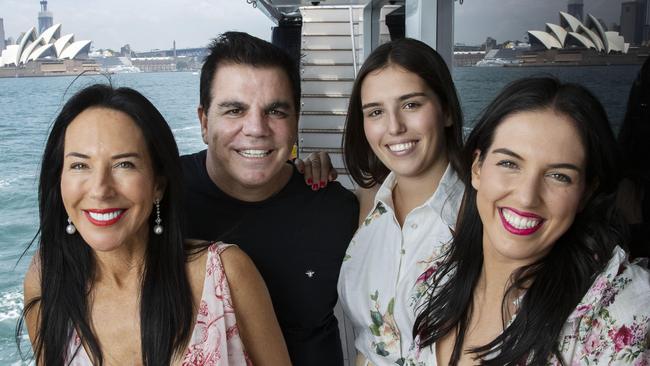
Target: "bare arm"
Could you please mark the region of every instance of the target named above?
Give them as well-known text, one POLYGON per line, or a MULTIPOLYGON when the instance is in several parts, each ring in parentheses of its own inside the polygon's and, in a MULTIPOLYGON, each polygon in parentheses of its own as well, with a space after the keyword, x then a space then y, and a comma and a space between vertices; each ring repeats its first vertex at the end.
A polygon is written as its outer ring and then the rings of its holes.
POLYGON ((240 249, 236 247, 230 247, 221 254, 221 258, 232 295, 233 303, 241 338, 248 354, 254 365, 279 365, 283 366, 291 364, 286 345, 273 309, 269 294, 261 276, 248 256, 240 249))
POLYGON ((355 194, 359 202, 359 225, 360 227, 367 216, 371 211, 374 207, 373 206, 375 196, 380 186, 376 184, 370 188, 363 188, 359 187, 355 190, 355 194))
MULTIPOLYGON (((26 305, 32 300, 41 296, 41 287, 40 280, 41 274, 40 265, 38 259, 38 251, 34 256, 24 279, 24 304, 26 305)), ((40 302, 38 302, 25 314, 27 329, 32 346, 34 349, 38 334, 40 319, 40 302)))

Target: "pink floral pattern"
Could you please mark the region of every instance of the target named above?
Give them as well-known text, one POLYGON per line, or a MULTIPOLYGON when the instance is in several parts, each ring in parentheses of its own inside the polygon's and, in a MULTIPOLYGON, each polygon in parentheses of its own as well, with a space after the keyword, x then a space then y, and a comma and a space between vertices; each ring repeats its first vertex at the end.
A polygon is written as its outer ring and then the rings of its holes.
MULTIPOLYGON (((650 271, 637 265, 627 262, 626 253, 618 247, 614 250, 612 258, 603 272, 599 274, 586 294, 566 322, 558 340, 558 344, 563 364, 553 355, 548 361, 548 365, 590 366, 595 365, 617 365, 650 366, 650 271)), ((404 365, 436 365, 434 346, 421 349, 413 345, 404 365)), ((434 261, 430 270, 423 274, 423 281, 429 278, 437 268, 434 261)))
POLYGON ((197 316, 195 327, 188 347, 181 362, 184 366, 252 365, 245 352, 236 323, 235 314, 225 273, 221 262, 220 255, 229 245, 216 243, 208 249, 208 256, 206 266, 206 274, 202 297, 197 316))
MULTIPOLYGON (((197 314, 196 323, 188 346, 182 358, 181 366, 217 366, 252 365, 245 351, 239 334, 227 279, 221 262, 220 255, 229 245, 221 243, 215 243, 209 247, 207 257, 205 278, 201 302, 197 314)), ((87 366, 92 364, 84 348, 80 347, 81 341, 74 330, 68 348, 68 355, 73 355, 73 360, 67 360, 66 364, 73 366, 87 366)))

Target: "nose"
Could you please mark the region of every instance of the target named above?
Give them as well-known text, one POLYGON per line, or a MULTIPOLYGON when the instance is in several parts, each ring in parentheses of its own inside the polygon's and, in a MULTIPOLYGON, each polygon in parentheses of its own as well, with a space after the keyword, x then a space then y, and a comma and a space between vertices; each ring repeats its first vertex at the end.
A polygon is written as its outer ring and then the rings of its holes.
POLYGON ((113 197, 115 192, 111 166, 107 166, 105 167, 98 168, 93 171, 90 181, 90 194, 91 198, 98 200, 105 200, 113 197))
POLYGON ((527 174, 522 176, 518 183, 516 190, 517 199, 521 207, 536 207, 540 203, 543 186, 543 178, 541 178, 535 174, 527 174))
POLYGON ((403 133, 407 130, 403 122, 402 124, 402 118, 399 113, 393 111, 388 114, 388 133, 392 135, 398 135, 403 133))
POLYGON ((269 135, 270 130, 268 124, 268 119, 266 115, 262 111, 258 112, 249 113, 247 117, 243 122, 242 131, 244 135, 252 137, 264 137, 269 135))

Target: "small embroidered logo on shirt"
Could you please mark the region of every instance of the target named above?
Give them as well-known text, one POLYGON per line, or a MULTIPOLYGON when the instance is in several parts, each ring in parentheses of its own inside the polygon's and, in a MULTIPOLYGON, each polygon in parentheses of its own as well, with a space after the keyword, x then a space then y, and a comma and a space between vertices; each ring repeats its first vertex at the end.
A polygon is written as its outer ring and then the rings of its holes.
POLYGON ((315 274, 316 273, 312 270, 307 270, 305 273, 308 278, 313 278, 313 277, 315 274))

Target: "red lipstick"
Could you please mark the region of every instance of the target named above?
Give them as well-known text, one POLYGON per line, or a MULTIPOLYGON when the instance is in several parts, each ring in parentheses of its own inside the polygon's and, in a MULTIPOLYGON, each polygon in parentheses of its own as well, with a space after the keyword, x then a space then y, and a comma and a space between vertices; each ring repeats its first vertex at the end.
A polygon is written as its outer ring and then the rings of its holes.
POLYGON ((93 224, 97 226, 109 226, 114 224, 118 222, 122 218, 127 209, 111 208, 108 209, 95 209, 83 210, 85 217, 93 224), (119 213, 108 219, 105 220, 97 216, 108 214, 115 213, 119 213))
POLYGON ((525 236, 533 234, 540 229, 544 221, 544 220, 541 216, 531 213, 524 212, 508 207, 509 208, 501 208, 498 210, 502 223, 504 227, 507 231, 516 235, 520 235, 525 236), (506 219, 503 212, 504 209, 508 210, 519 216, 528 218, 538 220, 538 223, 534 226, 530 228, 522 228, 524 229, 517 228, 510 224, 506 219))

